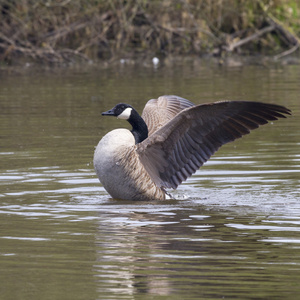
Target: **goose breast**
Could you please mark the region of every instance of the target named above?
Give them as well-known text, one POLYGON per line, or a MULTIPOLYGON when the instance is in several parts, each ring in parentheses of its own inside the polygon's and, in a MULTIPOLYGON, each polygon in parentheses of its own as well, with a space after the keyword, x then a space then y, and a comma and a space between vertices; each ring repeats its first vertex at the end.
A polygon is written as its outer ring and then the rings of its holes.
POLYGON ((99 179, 104 187, 112 197, 116 199, 137 200, 165 199, 165 194, 163 190, 156 186, 142 164, 136 151, 135 139, 131 132, 126 129, 115 129, 106 134, 100 141, 97 146, 94 155, 94 166, 99 179))

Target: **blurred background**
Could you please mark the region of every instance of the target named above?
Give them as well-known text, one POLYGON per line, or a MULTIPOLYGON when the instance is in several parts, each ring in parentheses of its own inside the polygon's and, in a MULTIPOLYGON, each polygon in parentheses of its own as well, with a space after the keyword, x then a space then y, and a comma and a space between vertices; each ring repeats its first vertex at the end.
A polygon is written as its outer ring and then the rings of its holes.
POLYGON ((221 57, 228 53, 273 55, 276 59, 294 52, 299 48, 300 20, 300 8, 298 0, 220 0, 216 1, 208 0, 164 0, 160 1, 134 0, 36 0, 0 0, 0 62, 12 63, 22 59, 51 63, 73 62, 79 60, 87 61, 100 59, 129 58, 151 56, 164 57, 170 55, 207 55, 221 57))

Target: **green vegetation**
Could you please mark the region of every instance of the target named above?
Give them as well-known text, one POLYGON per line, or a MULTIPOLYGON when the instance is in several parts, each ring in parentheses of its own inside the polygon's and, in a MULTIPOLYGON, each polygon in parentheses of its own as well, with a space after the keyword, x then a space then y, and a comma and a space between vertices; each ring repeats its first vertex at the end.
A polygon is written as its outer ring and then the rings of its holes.
POLYGON ((109 59, 117 57, 133 57, 137 55, 165 55, 174 54, 178 55, 197 54, 223 55, 230 52, 237 52, 241 54, 254 54, 258 53, 274 55, 278 58, 298 50, 300 42, 300 9, 298 0, 184 0, 62 0, 0 0, 0 61, 13 62, 24 57, 43 62, 57 63, 81 60, 109 59))

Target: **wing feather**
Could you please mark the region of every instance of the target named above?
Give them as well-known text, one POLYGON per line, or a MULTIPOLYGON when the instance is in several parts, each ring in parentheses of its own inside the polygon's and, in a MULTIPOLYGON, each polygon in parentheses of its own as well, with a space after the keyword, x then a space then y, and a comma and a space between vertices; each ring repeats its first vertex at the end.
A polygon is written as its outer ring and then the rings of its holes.
MULTIPOLYGON (((174 96, 163 96, 155 100, 151 100, 147 103, 165 101, 166 108, 171 102, 169 109, 171 112, 168 116, 174 115, 169 121, 159 128, 152 126, 151 129, 152 134, 145 140, 136 146, 141 161, 145 167, 153 181, 160 187, 167 188, 176 188, 179 184, 190 176, 210 158, 222 145, 241 137, 256 128, 271 121, 286 117, 285 114, 290 114, 290 110, 282 106, 257 102, 237 101, 224 101, 193 106, 188 100, 174 96), (181 100, 187 107, 182 110, 181 100)), ((149 115, 146 108, 145 115, 149 115)))
POLYGON ((152 99, 148 101, 142 113, 142 117, 146 123, 148 128, 148 134, 149 136, 171 120, 180 112, 184 109, 196 105, 189 100, 173 95, 166 95, 160 97, 157 99, 152 99))

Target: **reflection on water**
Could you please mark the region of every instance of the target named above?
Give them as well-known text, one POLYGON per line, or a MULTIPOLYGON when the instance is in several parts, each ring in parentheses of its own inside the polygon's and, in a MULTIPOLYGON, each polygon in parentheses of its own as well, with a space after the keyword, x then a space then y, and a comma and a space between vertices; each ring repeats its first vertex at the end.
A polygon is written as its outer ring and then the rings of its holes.
POLYGON ((296 66, 270 69, 252 66, 235 69, 219 69, 212 66, 200 65, 151 70, 143 68, 77 71, 73 72, 61 70, 54 74, 12 76, 0 74, 0 143, 0 201, 0 261, 1 299, 151 299, 155 297, 162 299, 217 299, 221 298, 254 299, 294 299, 299 295, 300 265, 300 223, 299 86, 300 68, 296 66), (175 192, 177 200, 146 202, 119 201, 110 199, 94 174, 92 164, 93 150, 101 135, 114 127, 126 125, 117 120, 101 119, 100 113, 126 98, 141 110, 146 100, 156 96, 170 93, 180 95, 199 103, 227 98, 265 101, 286 105, 293 110, 293 117, 270 124, 240 140, 225 146, 202 168, 175 192))
MULTIPOLYGON (((252 225, 247 228, 242 228, 237 224, 233 226, 236 217, 228 217, 224 214, 192 215, 190 209, 174 209, 165 213, 152 212, 147 209, 131 212, 126 218, 122 217, 115 220, 114 214, 110 214, 100 223, 101 233, 105 229, 116 238, 110 239, 99 238, 100 250, 98 250, 99 260, 97 267, 99 273, 102 293, 106 295, 123 293, 127 295, 139 293, 162 295, 177 295, 183 298, 187 293, 191 296, 213 297, 217 295, 232 297, 240 295, 242 299, 251 291, 252 297, 276 296, 291 291, 284 286, 276 286, 291 275, 297 276, 299 268, 299 263, 291 262, 291 257, 299 257, 299 247, 295 247, 286 242, 279 242, 265 241, 263 236, 267 235, 278 240, 280 236, 288 233, 290 227, 271 226, 267 229, 252 225), (126 233, 120 236, 119 232, 126 233), (206 288, 213 285, 212 289, 206 288), (247 289, 247 294, 242 290, 247 289), (148 226, 145 221, 149 221, 148 226)), ((238 220, 248 223, 262 223, 254 217, 241 216, 238 220)))

